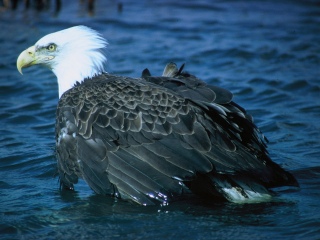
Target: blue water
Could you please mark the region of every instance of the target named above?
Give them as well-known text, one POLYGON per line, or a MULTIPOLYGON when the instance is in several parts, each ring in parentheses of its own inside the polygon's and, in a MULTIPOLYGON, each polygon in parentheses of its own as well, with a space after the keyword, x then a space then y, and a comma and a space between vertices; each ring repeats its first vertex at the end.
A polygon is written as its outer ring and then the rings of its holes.
POLYGON ((117 1, 97 1, 94 12, 89 14, 85 4, 80 1, 63 1, 60 12, 54 12, 54 0, 48 8, 38 11, 32 6, 26 11, 20 2, 17 10, 0 9, 0 238, 7 239, 320 239, 320 25, 320 4, 316 1, 211 1, 207 0, 197 1, 122 1, 122 12, 117 1), (281 191, 273 202, 254 204, 211 203, 198 201, 191 202, 176 202, 164 207, 144 207, 94 194, 83 181, 78 184, 75 192, 60 192, 58 179, 55 175, 54 140, 55 109, 58 99, 57 83, 54 75, 46 69, 34 67, 25 70, 22 77, 16 69, 15 62, 20 52, 34 43, 45 34, 79 24, 87 25, 101 32, 109 41, 107 70, 112 73, 135 77, 140 76, 142 70, 148 67, 152 74, 159 75, 168 61, 176 61, 179 65, 186 62, 186 69, 207 82, 230 89, 235 94, 235 101, 246 108, 254 117, 255 121, 270 141, 269 149, 272 159, 294 174, 302 187, 299 191, 281 191))

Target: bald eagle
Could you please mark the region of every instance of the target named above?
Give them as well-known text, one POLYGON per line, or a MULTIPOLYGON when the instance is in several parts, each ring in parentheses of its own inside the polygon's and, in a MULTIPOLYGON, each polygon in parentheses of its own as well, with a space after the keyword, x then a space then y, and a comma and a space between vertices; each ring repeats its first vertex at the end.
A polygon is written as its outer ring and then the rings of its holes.
POLYGON ((180 69, 172 62, 165 67, 162 77, 154 77, 145 69, 141 78, 135 78, 112 75, 104 71, 106 41, 99 33, 85 26, 76 26, 47 35, 21 53, 17 60, 17 67, 20 73, 22 68, 37 64, 46 66, 56 75, 59 87, 59 100, 56 112, 56 149, 57 165, 61 186, 68 189, 73 189, 79 178, 83 178, 96 193, 131 200, 142 205, 166 204, 174 200, 191 196, 199 196, 213 201, 224 200, 235 202, 261 201, 272 197, 272 188, 283 186, 298 186, 296 178, 271 160, 266 149, 266 140, 244 109, 231 100, 233 96, 229 91, 216 86, 208 85, 196 77, 180 69))

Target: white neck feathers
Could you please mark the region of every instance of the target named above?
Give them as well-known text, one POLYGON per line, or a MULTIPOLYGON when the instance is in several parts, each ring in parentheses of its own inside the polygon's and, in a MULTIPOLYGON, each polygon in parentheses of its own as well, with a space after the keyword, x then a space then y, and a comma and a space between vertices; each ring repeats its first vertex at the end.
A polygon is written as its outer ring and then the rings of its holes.
POLYGON ((62 95, 62 94, 74 86, 77 82, 81 82, 86 78, 90 78, 103 72, 104 72, 104 65, 107 59, 104 54, 104 51, 107 45, 106 40, 96 31, 84 26, 77 26, 47 35, 41 39, 36 43, 39 47, 48 45, 48 44, 52 43, 56 44, 56 49, 54 57, 47 66, 53 71, 57 78, 59 87, 59 99, 62 95))

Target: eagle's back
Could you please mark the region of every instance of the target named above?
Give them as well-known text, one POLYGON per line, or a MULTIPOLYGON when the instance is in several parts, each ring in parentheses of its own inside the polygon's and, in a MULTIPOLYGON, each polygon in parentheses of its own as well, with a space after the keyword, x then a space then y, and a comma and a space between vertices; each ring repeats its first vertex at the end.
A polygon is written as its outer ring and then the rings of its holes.
POLYGON ((233 199, 231 198, 249 199, 251 192, 259 192, 263 195, 269 195, 268 187, 297 184, 293 176, 271 161, 267 153, 265 139, 244 109, 232 101, 232 94, 227 90, 217 87, 210 86, 193 76, 180 74, 172 77, 148 77, 135 79, 107 74, 102 74, 73 87, 62 95, 57 108, 56 132, 58 167, 61 181, 65 186, 72 188, 78 177, 82 177, 95 192, 133 200, 141 204, 154 204, 154 202, 167 202, 193 192, 211 197, 233 199))

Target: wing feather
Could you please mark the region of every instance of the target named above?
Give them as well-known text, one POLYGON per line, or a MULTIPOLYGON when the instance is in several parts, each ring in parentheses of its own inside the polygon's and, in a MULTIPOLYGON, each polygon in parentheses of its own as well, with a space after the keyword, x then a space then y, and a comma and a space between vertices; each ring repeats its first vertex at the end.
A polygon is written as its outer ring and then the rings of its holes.
POLYGON ((194 76, 184 74, 181 70, 170 69, 164 73, 169 77, 155 77, 145 74, 145 79, 134 79, 105 74, 86 80, 62 95, 57 110, 57 121, 56 126, 58 165, 61 180, 70 189, 79 177, 84 178, 95 192, 131 199, 141 204, 152 204, 156 201, 164 202, 175 198, 188 191, 184 183, 191 182, 201 174, 215 173, 214 177, 203 177, 203 179, 213 179, 220 174, 237 174, 244 171, 249 175, 248 179, 256 179, 270 186, 278 184, 274 181, 285 178, 283 171, 273 172, 271 160, 267 156, 266 145, 251 117, 239 106, 232 102, 232 93, 218 87, 208 86, 194 76))

